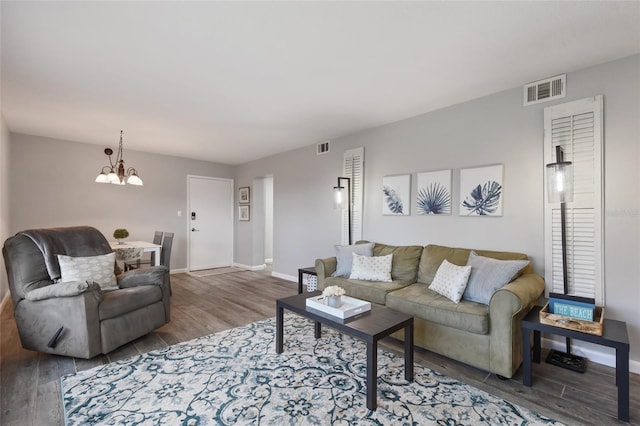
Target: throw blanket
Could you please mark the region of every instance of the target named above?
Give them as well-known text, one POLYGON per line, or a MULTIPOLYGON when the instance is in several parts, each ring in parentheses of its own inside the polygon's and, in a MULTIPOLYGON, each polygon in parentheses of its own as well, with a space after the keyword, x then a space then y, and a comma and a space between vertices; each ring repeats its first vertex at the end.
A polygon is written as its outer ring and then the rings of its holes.
POLYGON ((57 255, 61 254, 75 257, 80 256, 91 256, 107 254, 113 251, 103 234, 95 228, 87 226, 80 226, 76 227, 71 227, 27 230, 17 233, 31 239, 41 251, 44 257, 46 267, 49 275, 52 280, 58 280, 61 275, 57 255))

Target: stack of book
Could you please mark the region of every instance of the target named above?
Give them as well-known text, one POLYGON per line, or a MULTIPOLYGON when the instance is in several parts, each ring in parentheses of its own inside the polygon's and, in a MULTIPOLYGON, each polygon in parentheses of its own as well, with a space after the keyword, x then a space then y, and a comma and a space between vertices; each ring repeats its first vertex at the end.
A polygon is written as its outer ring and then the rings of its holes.
POLYGON ((595 299, 557 293, 549 293, 549 312, 557 315, 561 315, 583 320, 594 321, 596 307, 595 303, 595 299))

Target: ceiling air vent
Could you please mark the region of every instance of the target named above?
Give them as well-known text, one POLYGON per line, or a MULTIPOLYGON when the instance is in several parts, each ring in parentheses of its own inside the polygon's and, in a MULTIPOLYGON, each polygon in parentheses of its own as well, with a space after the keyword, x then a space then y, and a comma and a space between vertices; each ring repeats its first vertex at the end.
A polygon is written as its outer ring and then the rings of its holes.
POLYGON ((566 74, 530 83, 524 86, 524 106, 540 103, 559 98, 565 97, 566 93, 566 74))
POLYGON ((329 153, 330 149, 330 141, 326 141, 317 144, 317 155, 321 155, 329 153))

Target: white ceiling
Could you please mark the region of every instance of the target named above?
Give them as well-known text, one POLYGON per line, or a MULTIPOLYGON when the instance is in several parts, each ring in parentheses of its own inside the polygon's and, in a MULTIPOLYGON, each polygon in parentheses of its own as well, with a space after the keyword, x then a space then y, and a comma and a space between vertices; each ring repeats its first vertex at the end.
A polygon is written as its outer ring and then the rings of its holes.
POLYGON ((1 2, 1 89, 2 113, 10 131, 114 147, 123 128, 125 148, 231 164, 237 164, 356 132, 534 81, 640 52, 640 2, 186 2, 1 2))

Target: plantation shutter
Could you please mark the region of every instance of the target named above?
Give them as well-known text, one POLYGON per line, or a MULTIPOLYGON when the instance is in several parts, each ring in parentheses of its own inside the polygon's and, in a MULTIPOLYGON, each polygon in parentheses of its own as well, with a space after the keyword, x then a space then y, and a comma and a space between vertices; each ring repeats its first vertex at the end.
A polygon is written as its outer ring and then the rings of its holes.
MULTIPOLYGON (((351 179, 352 208, 352 243, 362 239, 363 183, 364 147, 346 150, 343 156, 343 177, 347 177, 351 179)), ((342 245, 348 244, 348 212, 345 208, 343 212, 342 227, 342 245)))
MULTIPOLYGON (((564 153, 564 160, 573 162, 574 190, 573 202, 566 203, 567 256, 568 280, 569 294, 594 298, 598 304, 604 304, 603 235, 602 205, 603 145, 602 125, 603 117, 603 96, 594 97, 545 108, 544 113, 544 152, 545 164, 556 162, 555 147, 560 144, 564 153)), ((563 287, 560 203, 549 204, 545 193, 545 280, 548 291, 563 293, 563 287)))

